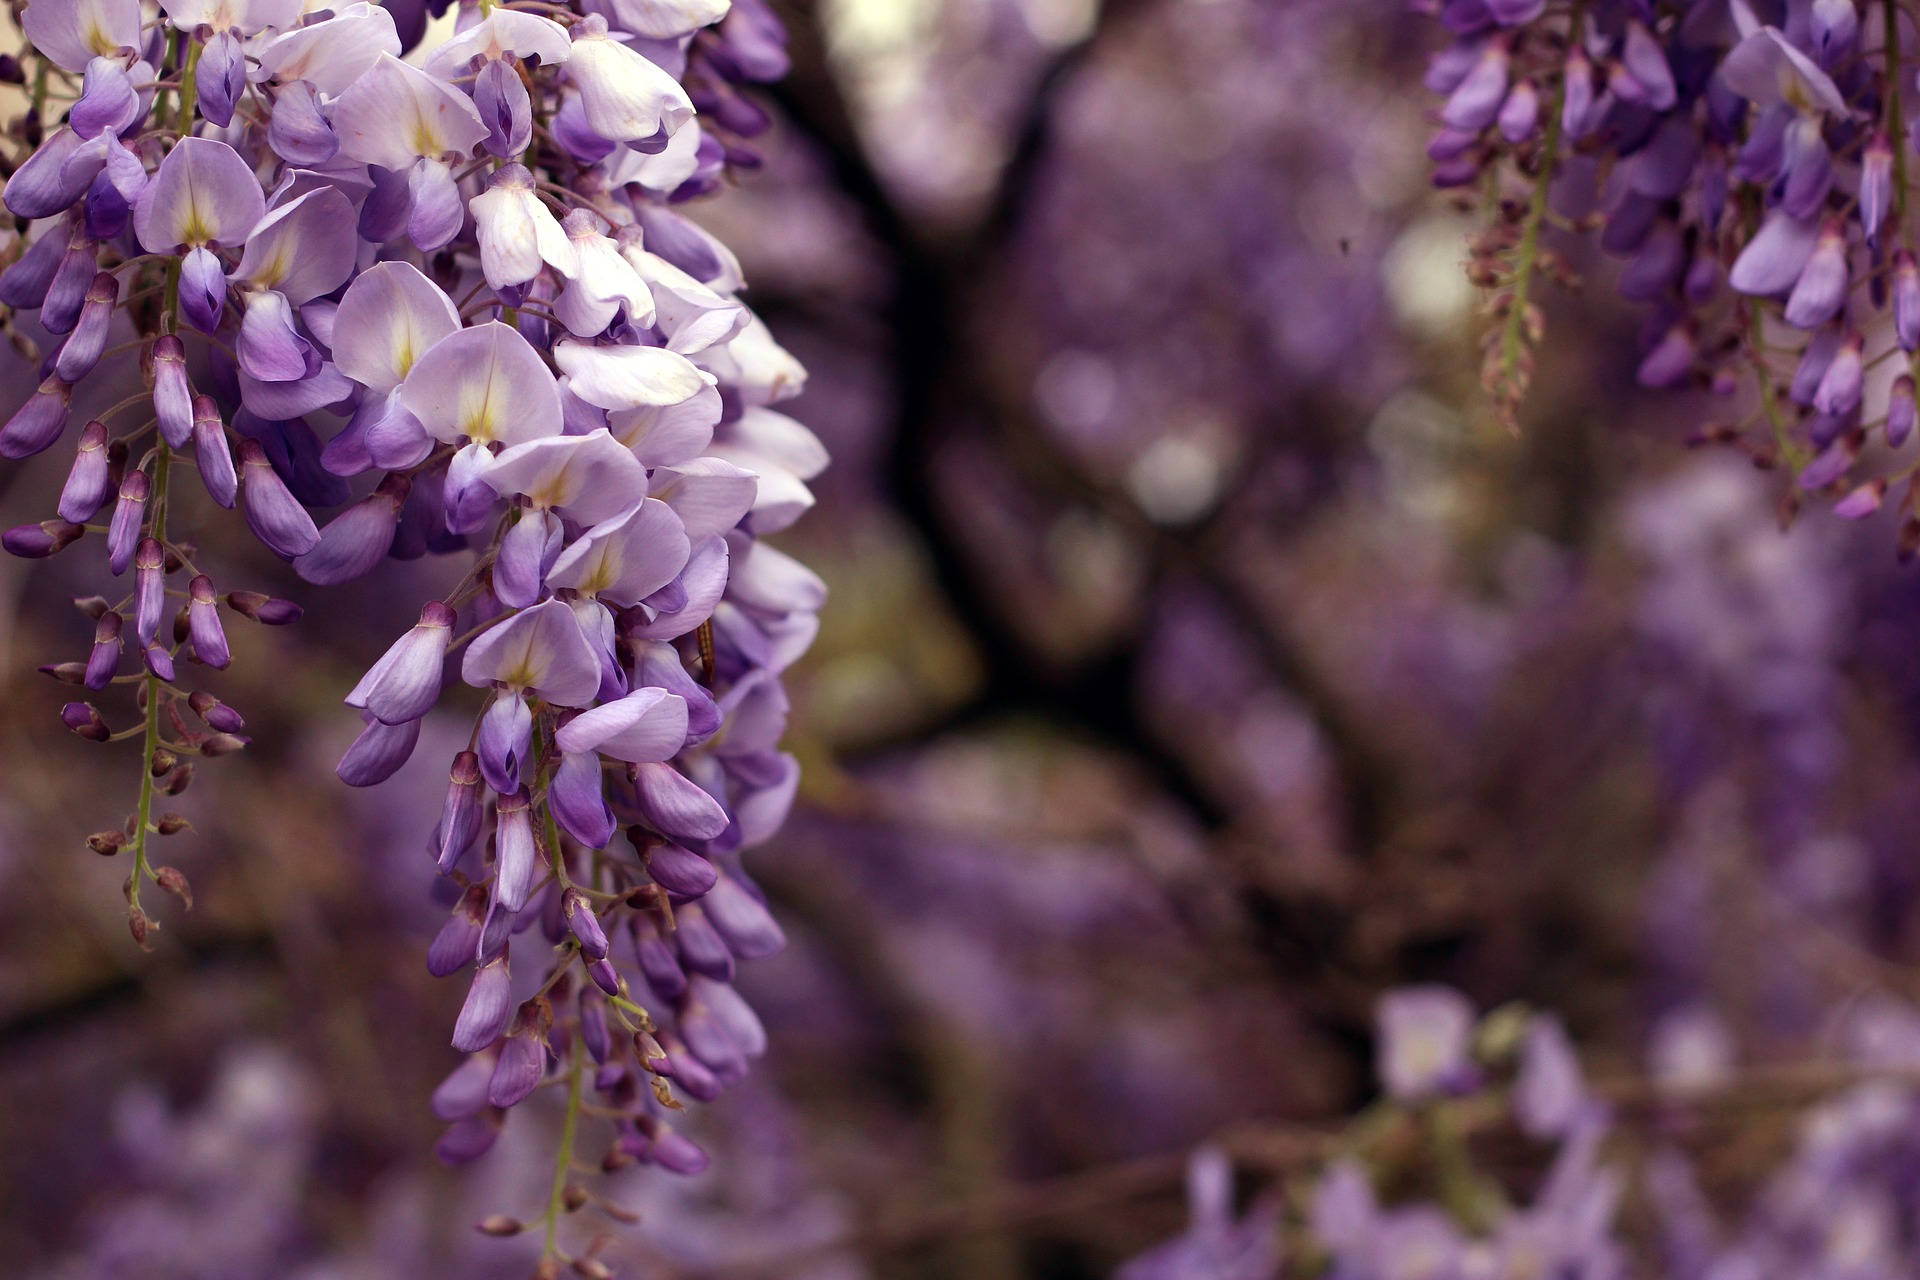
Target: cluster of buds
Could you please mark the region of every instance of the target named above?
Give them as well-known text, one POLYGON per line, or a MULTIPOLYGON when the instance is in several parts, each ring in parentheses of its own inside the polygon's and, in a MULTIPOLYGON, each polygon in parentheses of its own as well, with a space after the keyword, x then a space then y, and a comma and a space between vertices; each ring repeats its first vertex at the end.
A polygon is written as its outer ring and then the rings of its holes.
MULTIPOLYGON (((732 982, 737 963, 777 951, 784 939, 738 856, 779 830, 797 788, 798 764, 779 748, 788 707, 780 675, 810 644, 825 591, 817 576, 760 539, 799 518, 827 455, 808 429, 771 407, 801 390, 805 374, 744 303, 738 260, 680 207, 758 160, 750 141, 769 123, 747 88, 785 73, 784 33, 762 0, 512 0, 461 5, 443 42, 427 48, 428 6, 357 2, 318 9, 275 0, 29 0, 18 73, 32 100, 15 133, 34 145, 3 192, 24 244, 0 280, 8 327, 24 311, 58 341, 28 402, 0 429, 0 455, 24 459, 66 440, 75 402, 138 354, 142 388, 85 421, 55 518, 6 533, 9 551, 44 556, 98 533, 113 576, 134 575, 125 599, 80 601, 95 630, 88 658, 47 669, 90 690, 132 684, 141 721, 121 730, 88 701, 67 705, 66 724, 89 740, 142 739, 145 769, 135 818, 91 841, 102 854, 134 848, 133 932, 145 938, 141 877, 187 896, 183 878, 147 860, 147 837, 179 828, 154 802, 187 786, 193 760, 244 746, 242 718, 182 673, 229 664, 222 610, 275 625, 298 618, 292 602, 218 590, 177 528, 196 514, 182 471, 309 583, 330 587, 427 553, 464 557, 465 572, 345 697, 364 725, 336 772, 355 787, 381 783, 411 756, 451 663, 484 697, 428 850, 459 902, 428 956, 435 974, 473 973, 451 1040, 467 1057, 434 1097, 450 1162, 485 1153, 510 1109, 550 1078, 567 1082, 566 1168, 587 1090, 612 1125, 606 1167, 642 1162, 692 1172, 706 1157, 668 1122, 684 1095, 708 1099, 744 1074, 766 1037, 732 982)), ((563 1178, 547 1211, 546 1269, 562 1264, 552 1226, 592 1198, 563 1178)))

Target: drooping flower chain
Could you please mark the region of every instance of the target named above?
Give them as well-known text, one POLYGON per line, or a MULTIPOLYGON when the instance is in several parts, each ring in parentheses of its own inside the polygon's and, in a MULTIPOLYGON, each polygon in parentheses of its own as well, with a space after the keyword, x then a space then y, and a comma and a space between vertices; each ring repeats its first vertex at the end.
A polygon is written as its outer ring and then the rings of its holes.
MULTIPOLYGON (((452 1041, 468 1057, 433 1096, 450 1162, 483 1155, 510 1109, 551 1077, 569 1097, 542 1258, 557 1274, 559 1218, 592 1198, 571 1180, 585 1093, 616 1119, 604 1162, 696 1170, 706 1157, 668 1122, 681 1094, 711 1099, 765 1049, 759 1021, 731 985, 736 963, 778 950, 783 936, 737 857, 778 830, 797 786, 797 763, 778 749, 787 709, 780 673, 810 644, 824 588, 802 565, 758 540, 802 515, 826 453, 807 429, 769 406, 799 392, 805 374, 738 297, 745 284, 733 254, 674 207, 758 161, 747 142, 768 123, 741 87, 784 74, 784 32, 761 0, 532 0, 460 6, 449 40, 420 50, 428 9, 355 3, 307 13, 293 0, 32 0, 22 22, 32 49, 0 71, 32 87, 21 135, 36 144, 8 180, 3 200, 29 231, 0 283, 7 319, 30 310, 58 341, 28 402, 0 430, 0 455, 23 459, 70 438, 70 406, 88 378, 138 353, 144 389, 82 425, 56 518, 8 531, 8 550, 41 556, 101 533, 112 575, 134 574, 126 597, 80 602, 96 624, 90 656, 48 671, 95 692, 132 683, 143 719, 118 732, 92 701, 68 703, 65 722, 85 738, 143 742, 140 807, 125 829, 93 837, 100 852, 134 849, 128 894, 137 939, 153 926, 137 899, 143 876, 186 894, 184 879, 149 862, 148 840, 179 826, 155 801, 188 785, 190 761, 244 746, 240 715, 183 680, 183 664, 228 665, 219 594, 168 522, 190 468, 214 504, 239 508, 257 538, 320 587, 351 581, 395 558, 472 550, 472 567, 346 696, 365 726, 337 769, 352 786, 383 782, 411 756, 450 659, 486 699, 429 846, 459 900, 427 959, 436 975, 473 971, 452 1041), (345 506, 322 526, 311 509, 345 506), (40 123, 65 100, 65 123, 40 123)), ((299 616, 292 602, 233 591, 226 609, 272 624, 299 616)))
POLYGON ((1441 98, 1429 151, 1437 186, 1487 192, 1498 214, 1474 245, 1473 279, 1496 290, 1482 379, 1510 420, 1524 397, 1542 324, 1536 300, 1539 274, 1571 274, 1549 242, 1556 226, 1596 232, 1602 250, 1621 259, 1620 292, 1648 306, 1637 376, 1645 387, 1705 387, 1725 397, 1752 386, 1744 404, 1698 432, 1700 440, 1734 444, 1795 478, 1784 507, 1790 515, 1803 493, 1832 492, 1841 516, 1870 515, 1899 484, 1903 555, 1920 546, 1913 462, 1894 455, 1915 432, 1915 352, 1920 349, 1920 270, 1913 251, 1907 176, 1918 144, 1909 130, 1913 21, 1897 4, 1826 0, 1770 5, 1724 0, 1674 5, 1605 0, 1569 5, 1533 0, 1436 0, 1416 6, 1436 15, 1454 38, 1430 63, 1426 85, 1441 98))

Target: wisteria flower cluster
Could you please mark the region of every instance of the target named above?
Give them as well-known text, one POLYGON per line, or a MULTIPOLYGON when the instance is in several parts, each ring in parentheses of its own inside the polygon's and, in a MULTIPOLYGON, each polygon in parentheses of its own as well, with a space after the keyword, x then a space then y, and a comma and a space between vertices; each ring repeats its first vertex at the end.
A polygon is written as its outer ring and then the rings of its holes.
POLYGON ((760 540, 801 516, 826 453, 810 431, 771 406, 800 392, 805 373, 744 304, 738 260, 680 208, 758 161, 750 141, 769 121, 744 91, 785 72, 784 31, 761 0, 478 0, 426 34, 448 4, 224 0, 29 0, 20 23, 31 48, 1 68, 31 99, 15 133, 32 146, 3 193, 24 234, 0 288, 15 346, 33 348, 26 312, 52 340, 38 386, 0 430, 0 454, 20 460, 67 443, 72 464, 52 518, 6 532, 8 550, 38 557, 99 538, 110 578, 132 582, 79 604, 95 628, 86 657, 46 669, 88 692, 61 713, 82 738, 142 744, 139 805, 127 824, 91 838, 99 853, 132 852, 127 894, 136 940, 155 927, 139 898, 146 879, 187 896, 185 877, 150 860, 151 839, 181 827, 161 806, 190 783, 195 759, 241 749, 247 726, 197 675, 229 664, 229 621, 294 622, 301 606, 254 591, 221 591, 200 559, 234 526, 200 523, 196 488, 316 587, 334 586, 423 554, 467 556, 467 570, 344 696, 364 725, 337 771, 352 786, 379 784, 410 758, 451 663, 484 698, 428 849, 459 900, 426 958, 435 975, 471 974, 451 1042, 467 1057, 431 1100, 449 1126, 439 1154, 458 1163, 487 1152, 509 1110, 552 1079, 569 1097, 542 1268, 558 1274, 557 1218, 590 1199, 569 1173, 585 1093, 614 1124, 604 1163, 697 1171, 706 1157, 669 1122, 682 1094, 706 1100, 742 1077, 766 1040, 732 981, 737 963, 779 950, 783 935, 738 857, 779 829, 797 788, 797 762, 779 749, 788 709, 780 674, 811 642, 825 589, 807 568, 760 540), (139 388, 70 430, 96 386, 134 377, 139 388), (130 724, 97 698, 118 688, 138 701, 130 724))
POLYGON ((1494 291, 1482 379, 1511 423, 1526 393, 1542 328, 1536 288, 1541 274, 1571 277, 1570 261, 1551 243, 1556 230, 1596 234, 1600 249, 1622 260, 1620 293, 1647 306, 1637 380, 1650 388, 1703 387, 1733 404, 1699 427, 1700 440, 1733 444, 1794 478, 1784 508, 1791 515, 1804 493, 1832 492, 1838 514, 1857 519, 1878 510, 1897 485, 1903 555, 1920 547, 1913 462, 1899 455, 1915 428, 1915 353, 1920 350, 1920 283, 1910 215, 1909 173, 1920 143, 1912 128, 1914 22, 1894 0, 1860 6, 1851 0, 1548 3, 1543 0, 1435 0, 1425 4, 1453 38, 1428 67, 1439 122, 1428 146, 1437 185, 1483 196, 1495 216, 1474 244, 1470 275, 1494 291))

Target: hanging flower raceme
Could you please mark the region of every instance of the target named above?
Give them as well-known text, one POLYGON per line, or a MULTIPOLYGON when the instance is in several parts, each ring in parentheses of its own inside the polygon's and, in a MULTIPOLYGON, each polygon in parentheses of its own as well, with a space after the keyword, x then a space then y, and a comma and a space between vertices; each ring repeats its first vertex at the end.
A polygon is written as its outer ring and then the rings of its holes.
MULTIPOLYGON (((678 207, 758 159, 744 143, 767 124, 747 90, 784 72, 783 32, 760 0, 617 0, 579 8, 464 6, 438 48, 419 50, 426 11, 352 3, 311 15, 287 0, 30 0, 24 15, 36 123, 59 97, 73 105, 7 182, 5 205, 33 226, 0 280, 0 304, 32 313, 59 344, 0 435, 0 456, 25 459, 73 441, 55 514, 5 533, 8 551, 45 557, 100 533, 123 598, 84 601, 90 647, 48 673, 85 690, 60 715, 84 739, 142 742, 139 806, 126 825, 89 841, 104 853, 131 850, 130 922, 142 942, 155 926, 138 896, 149 880, 186 895, 184 877, 153 862, 153 837, 175 829, 155 801, 188 785, 191 759, 246 746, 242 716, 198 683, 235 659, 223 614, 276 626, 298 619, 295 603, 215 586, 220 567, 183 535, 229 507, 309 584, 331 587, 431 550, 455 558, 446 589, 343 697, 362 725, 336 772, 352 786, 383 782, 412 756, 429 715, 471 714, 471 747, 456 754, 428 852, 459 902, 426 958, 435 975, 473 971, 448 1037, 464 1058, 431 1102, 450 1128, 438 1151, 451 1162, 475 1159, 544 1079, 565 1081, 570 1170, 588 1096, 610 1121, 602 1163, 697 1171, 706 1157, 678 1127, 679 1093, 711 1099, 766 1049, 765 1034, 732 979, 785 941, 740 855, 775 835, 793 798, 798 767, 779 747, 788 709, 780 674, 810 642, 825 592, 813 574, 760 540, 804 513, 826 454, 806 427, 768 407, 801 391, 805 374, 751 314, 737 260, 678 207), (128 685, 137 693, 131 716, 89 700, 128 685), (110 405, 70 432, 76 403, 110 405)), ((571 1186, 546 1209, 546 1225, 592 1196, 571 1186)))

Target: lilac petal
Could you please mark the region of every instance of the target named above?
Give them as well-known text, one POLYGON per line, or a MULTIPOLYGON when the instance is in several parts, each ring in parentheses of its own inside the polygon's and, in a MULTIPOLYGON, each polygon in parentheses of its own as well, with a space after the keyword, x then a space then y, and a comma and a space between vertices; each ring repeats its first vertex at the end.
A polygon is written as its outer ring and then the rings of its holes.
POLYGON ((1896 378, 1891 389, 1885 432, 1888 445, 1897 449, 1913 431, 1916 423, 1916 406, 1915 383, 1911 375, 1903 373, 1896 378))
POLYGON ((168 444, 175 449, 183 448, 191 436, 193 416, 193 390, 186 366, 184 346, 176 335, 166 334, 155 340, 152 356, 154 376, 153 402, 159 431, 168 444))
POLYGON ((260 44, 256 49, 262 79, 284 82, 309 80, 321 94, 337 97, 358 81, 384 56, 397 56, 402 50, 392 16, 379 4, 355 2, 335 11, 335 16, 327 20, 289 29, 260 44))
POLYGON ((252 230, 232 279, 257 289, 278 291, 293 305, 302 305, 339 287, 352 274, 358 250, 353 209, 346 196, 334 187, 320 187, 274 209, 252 230))
POLYGON ((511 691, 501 691, 482 716, 477 740, 478 754, 482 774, 490 788, 503 795, 519 788, 520 772, 531 750, 532 722, 531 712, 523 698, 511 691))
POLYGON ((614 817, 605 799, 600 757, 592 752, 570 752, 563 755, 561 764, 555 773, 548 795, 548 801, 560 826, 587 848, 602 849, 609 844, 616 830, 614 817))
POLYGON ((758 777, 736 797, 734 805, 738 848, 751 848, 769 840, 784 826, 797 795, 800 773, 798 759, 786 753, 768 752, 757 758, 764 761, 768 777, 758 777))
POLYGON ((478 832, 481 818, 480 789, 481 775, 477 753, 469 750, 457 754, 450 769, 450 779, 438 832, 439 845, 436 851, 436 863, 441 875, 450 872, 471 845, 478 832))
POLYGON ((618 760, 644 764, 669 760, 684 746, 687 730, 687 703, 680 697, 657 688, 643 687, 616 701, 595 707, 576 716, 556 732, 555 743, 563 752, 576 753, 598 752, 618 760))
POLYGON ((92 420, 83 428, 72 466, 58 501, 57 513, 64 519, 78 523, 89 521, 105 503, 111 484, 111 469, 107 454, 108 433, 104 425, 92 420))
POLYGON ((557 552, 561 531, 559 522, 553 517, 537 510, 526 510, 502 537, 492 572, 492 590, 500 603, 510 608, 524 608, 538 600, 550 547, 557 552))
POLYGON ((68 163, 81 148, 83 140, 69 128, 62 127, 47 137, 7 180, 3 198, 7 209, 20 218, 35 219, 52 216, 70 207, 81 198, 106 162, 103 150, 97 163, 83 163, 69 167, 68 163))
POLYGON ((362 406, 367 413, 364 429, 364 449, 370 465, 391 470, 407 470, 420 464, 430 455, 434 442, 417 420, 400 402, 396 394, 389 393, 383 397, 369 398, 362 406))
POLYGON ((294 568, 304 580, 320 585, 337 585, 365 575, 385 557, 393 542, 410 482, 403 476, 388 477, 371 496, 342 513, 320 530, 320 539, 313 550, 294 560, 294 568))
POLYGON ((224 270, 217 256, 209 249, 202 247, 189 252, 182 262, 179 284, 179 303, 182 316, 193 327, 203 333, 211 334, 218 329, 225 307, 227 284, 224 270))
POLYGON ((731 986, 699 975, 689 977, 688 988, 679 1012, 680 1032, 697 1058, 718 1071, 733 1057, 755 1058, 764 1054, 767 1042, 762 1024, 752 1010, 731 986))
POLYGON ((569 378, 570 390, 593 405, 612 410, 626 410, 649 406, 681 405, 709 385, 710 378, 685 357, 663 348, 636 346, 598 346, 570 339, 559 343, 553 352, 556 363, 569 378))
POLYGON ((375 243, 384 243, 396 239, 406 230, 411 210, 411 165, 405 168, 389 170, 374 165, 369 172, 374 184, 362 203, 357 229, 360 238, 375 243))
POLYGON ((656 847, 648 854, 647 869, 655 882, 672 894, 687 898, 698 897, 709 892, 718 881, 719 873, 712 863, 698 854, 673 844, 656 847))
POLYGON ((685 566, 691 547, 678 516, 663 502, 649 498, 590 530, 562 551, 548 577, 555 587, 568 587, 587 595, 597 595, 622 606, 638 603, 671 582, 685 566))
POLYGON ((76 227, 50 283, 41 307, 40 322, 50 333, 59 334, 69 332, 77 322, 88 289, 98 269, 99 244, 92 240, 82 227, 76 227))
POLYGON ((122 650, 121 634, 123 622, 120 614, 109 610, 96 621, 95 633, 84 676, 84 685, 96 691, 108 687, 117 671, 122 650))
POLYGON ((264 382, 288 382, 303 379, 318 371, 320 359, 313 346, 297 333, 294 327, 292 310, 287 299, 275 290, 250 294, 243 316, 237 347, 239 367, 251 378, 264 382))
POLYGON ((723 981, 731 981, 735 972, 734 956, 720 936, 713 928, 699 903, 685 903, 676 908, 673 939, 681 965, 687 972, 723 981))
POLYGON ((1779 202, 1780 209, 1792 217, 1811 218, 1824 206, 1832 181, 1831 155, 1822 135, 1821 123, 1816 119, 1801 118, 1792 123, 1784 137, 1783 166, 1783 187, 1779 202))
POLYGON ((651 920, 637 915, 633 927, 636 960, 649 986, 665 999, 675 999, 685 991, 687 980, 673 948, 662 938, 651 920))
POLYGON ((690 553, 686 567, 676 579, 679 601, 671 612, 662 612, 651 622, 634 629, 640 639, 669 640, 689 633, 711 616, 727 585, 730 555, 725 539, 715 536, 696 545, 690 553))
POLYGON ((690 541, 733 529, 755 503, 759 482, 755 474, 716 457, 702 457, 671 468, 658 468, 653 479, 652 496, 666 502, 679 516, 690 541))
POLYGON ((615 437, 632 450, 643 464, 652 467, 684 463, 702 453, 706 448, 722 415, 722 400, 716 387, 707 386, 688 399, 676 405, 642 407, 609 413, 607 424, 615 437))
POLYGON ((216 669, 224 669, 230 663, 230 650, 219 616, 212 580, 202 573, 190 581, 188 614, 189 634, 196 655, 201 662, 216 669))
POLYGON ((489 1116, 475 1116, 460 1121, 449 1128, 435 1144, 436 1157, 449 1166, 463 1165, 479 1159, 487 1153, 498 1138, 501 1125, 489 1116))
POLYGON ((194 400, 192 436, 194 444, 195 458, 204 487, 217 504, 227 508, 234 507, 238 484, 224 425, 215 402, 208 396, 197 396, 194 400))
POLYGON ((1858 407, 1861 401, 1864 366, 1863 349, 1864 341, 1860 334, 1853 334, 1844 342, 1831 361, 1817 386, 1812 399, 1813 408, 1820 414, 1845 415, 1858 407))
POLYGON ((456 1023, 451 1042, 454 1049, 467 1053, 473 1053, 490 1046, 505 1028, 513 1010, 507 961, 503 955, 482 965, 476 973, 456 1023))
MULTIPOLYGON (((316 372, 296 381, 274 382, 255 379, 243 369, 238 372, 243 406, 249 412, 266 421, 282 422, 300 419, 305 415, 348 400, 354 392, 354 384, 329 363, 321 363, 316 372)), ((319 450, 316 446, 315 461, 317 466, 319 450)))
POLYGON ((504 159, 517 156, 527 150, 532 138, 532 106, 525 84, 513 67, 503 60, 493 60, 482 67, 473 84, 473 98, 480 115, 488 130, 484 145, 491 154, 504 159))
POLYGON ((533 885, 537 865, 536 849, 527 794, 522 790, 501 797, 496 807, 497 819, 495 838, 496 846, 497 874, 494 890, 496 903, 508 910, 518 912, 525 906, 533 885))
POLYGON ((816 612, 826 601, 826 587, 816 574, 792 557, 764 543, 754 542, 734 558, 728 589, 729 597, 744 605, 769 613, 816 612))
POLYGON ((531 1095, 545 1072, 546 1058, 544 1046, 529 1033, 507 1038, 489 1082, 487 1100, 491 1106, 509 1108, 531 1095))
POLYGON ((374 391, 389 392, 407 378, 417 360, 443 339, 461 329, 458 313, 444 292, 413 265, 399 261, 378 263, 359 274, 342 297, 336 317, 332 356, 339 370, 374 391))
POLYGON ((446 528, 452 533, 471 533, 489 520, 499 497, 482 478, 493 457, 483 444, 475 442, 460 448, 450 461, 443 482, 443 502, 446 528))
POLYGON ((34 0, 21 20, 22 31, 34 48, 57 65, 70 72, 82 72, 93 57, 111 57, 124 48, 139 47, 142 17, 136 0, 34 0))
POLYGON ((410 757, 419 737, 419 721, 398 725, 387 725, 369 717, 365 728, 337 765, 336 773, 343 782, 350 786, 362 787, 376 785, 392 776, 410 757))
POLYGON ((614 142, 644 140, 664 131, 671 134, 693 118, 694 109, 684 90, 668 73, 609 34, 605 19, 595 13, 572 27, 573 44, 568 64, 569 77, 579 90, 582 108, 592 131, 614 142))
POLYGON ((141 645, 150 646, 154 643, 165 604, 165 554, 157 540, 147 536, 140 541, 133 563, 136 572, 135 597, 135 635, 141 645))
POLYGON ((391 170, 407 169, 419 158, 437 159, 449 152, 465 157, 485 138, 487 131, 471 101, 453 86, 383 51, 370 68, 342 91, 333 108, 333 123, 344 157, 391 170))
POLYGON ((146 471, 135 469, 126 473, 121 481, 107 537, 109 571, 116 576, 123 573, 132 564, 134 553, 140 539, 151 482, 146 471))
POLYGON ((558 390, 553 377, 531 345, 514 329, 498 322, 489 322, 448 335, 420 357, 400 388, 403 404, 435 438, 450 444, 464 439, 511 444, 560 434, 562 422, 558 390))
POLYGON ((398 724, 416 720, 430 711, 439 696, 446 653, 451 641, 455 612, 440 601, 431 601, 423 607, 419 622, 389 648, 346 696, 347 705, 364 709, 384 723, 398 724))
POLYGON ((503 496, 526 496, 538 508, 556 511, 579 523, 594 524, 628 510, 647 487, 646 471, 632 454, 604 429, 584 436, 557 435, 516 445, 499 454, 485 474, 488 485, 503 496))
POLYGON ((641 763, 636 766, 638 807, 652 825, 663 834, 678 840, 704 840, 719 836, 730 825, 727 813, 713 797, 689 780, 671 765, 663 763, 641 763))
POLYGON ((138 96, 124 64, 115 58, 96 57, 87 62, 80 96, 70 110, 68 124, 80 138, 89 140, 104 132, 119 133, 140 116, 138 96))
POLYGON ((245 88, 247 66, 240 40, 230 31, 216 31, 202 46, 196 72, 195 88, 200 114, 222 128, 227 127, 232 119, 234 108, 245 88))
POLYGON ((711 736, 719 726, 721 718, 719 707, 706 689, 696 682, 673 646, 662 642, 642 642, 640 646, 636 670, 639 683, 661 687, 687 701, 689 745, 694 745, 711 736))
POLYGON ((19 459, 34 455, 51 446, 65 432, 72 387, 54 374, 45 379, 0 429, 0 457, 19 459))
POLYGON ((56 225, 46 228, 28 247, 22 255, 0 272, 0 303, 19 309, 33 309, 40 306, 65 255, 70 239, 69 227, 56 225))
POLYGON ((1509 82, 1509 50, 1503 41, 1495 40, 1487 43, 1472 67, 1450 94, 1441 112, 1441 119, 1451 127, 1477 134, 1495 119, 1507 94, 1509 82))
POLYGON ((702 900, 708 919, 733 953, 741 959, 752 960, 772 955, 784 948, 786 940, 782 931, 762 900, 732 877, 721 876, 713 888, 702 900))
POLYGON ((1718 74, 1727 87, 1758 105, 1769 106, 1804 98, 1830 115, 1846 117, 1848 107, 1833 80, 1776 28, 1769 26, 1748 35, 1721 61, 1718 74))
POLYGON ((465 1058, 436 1088, 430 1098, 430 1106, 436 1117, 448 1122, 458 1121, 479 1113, 487 1104, 488 1082, 493 1072, 494 1062, 491 1055, 480 1053, 465 1058))
POLYGON ((240 447, 241 486, 247 522, 262 542, 277 553, 290 559, 308 553, 319 543, 319 533, 311 516, 290 493, 267 459, 265 451, 257 441, 245 440, 240 447))
POLYGON ((308 167, 321 165, 333 158, 339 147, 338 139, 320 106, 313 86, 304 79, 278 85, 268 132, 268 145, 288 163, 308 167))
POLYGON ((557 219, 538 196, 533 175, 525 166, 515 163, 501 167, 490 178, 487 190, 470 201, 484 277, 496 292, 534 280, 546 264, 569 276, 578 268, 577 251, 557 219))
POLYGON ((584 706, 596 695, 600 683, 599 662, 570 608, 564 602, 549 600, 517 614, 482 634, 470 645, 463 659, 462 675, 466 682, 479 687, 495 682, 513 689, 529 689, 558 706, 584 706))
POLYGON ((265 214, 264 195, 251 167, 228 144, 212 139, 189 137, 178 142, 162 160, 151 181, 142 192, 134 211, 134 229, 141 246, 150 253, 171 254, 183 246, 239 245, 265 214))
POLYGON ((1791 326, 1808 329, 1819 327, 1838 313, 1846 298, 1849 276, 1844 232, 1838 223, 1830 220, 1820 233, 1816 246, 1789 297, 1784 312, 1784 318, 1791 326))
POLYGON ((439 159, 423 158, 414 164, 408 174, 409 207, 408 236, 423 253, 431 253, 445 246, 458 235, 465 221, 466 207, 448 165, 439 159))

